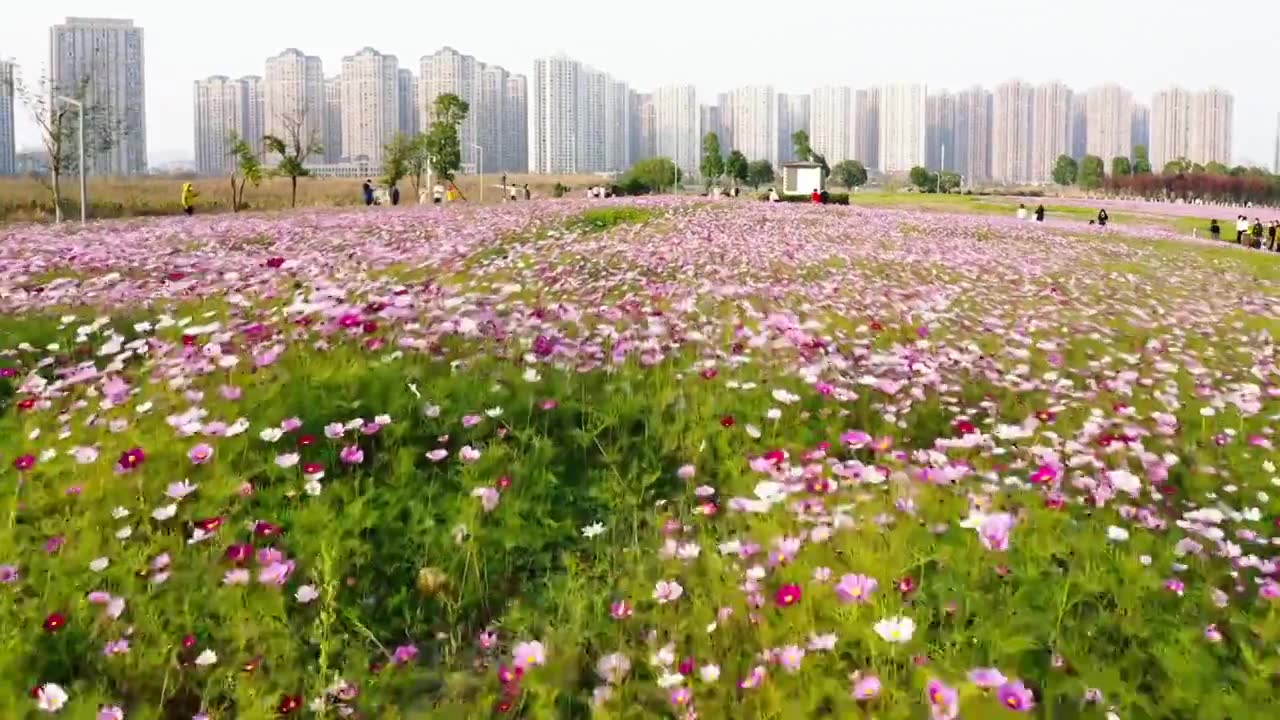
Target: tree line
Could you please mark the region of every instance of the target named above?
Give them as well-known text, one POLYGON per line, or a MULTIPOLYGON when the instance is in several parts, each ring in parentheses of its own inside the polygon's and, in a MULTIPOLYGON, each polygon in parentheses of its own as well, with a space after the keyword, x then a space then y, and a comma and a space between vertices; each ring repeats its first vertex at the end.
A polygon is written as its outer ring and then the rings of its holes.
POLYGON ((1059 155, 1052 172, 1054 182, 1063 186, 1074 185, 1086 190, 1101 190, 1109 193, 1155 199, 1244 203, 1274 203, 1280 201, 1280 176, 1261 168, 1238 165, 1230 168, 1219 162, 1200 164, 1181 158, 1167 162, 1158 175, 1153 171, 1146 146, 1136 145, 1132 157, 1112 157, 1109 174, 1103 158, 1088 154, 1079 162, 1067 155, 1059 155))

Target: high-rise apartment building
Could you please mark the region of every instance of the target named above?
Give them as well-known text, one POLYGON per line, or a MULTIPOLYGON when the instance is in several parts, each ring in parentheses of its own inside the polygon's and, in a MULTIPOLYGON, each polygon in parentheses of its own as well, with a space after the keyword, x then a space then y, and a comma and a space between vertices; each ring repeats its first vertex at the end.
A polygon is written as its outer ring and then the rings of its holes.
POLYGON ((1133 114, 1131 134, 1131 141, 1134 148, 1141 145, 1147 148, 1149 155, 1150 141, 1151 107, 1135 102, 1133 114))
POLYGON ((955 96, 944 90, 936 93, 929 94, 926 99, 926 156, 925 167, 932 171, 947 170, 955 171, 955 157, 954 137, 955 129, 955 96))
POLYGON ((503 137, 504 168, 511 172, 527 172, 528 165, 528 83, 525 75, 508 75, 506 96, 504 100, 502 129, 503 137))
POLYGON ((420 132, 419 127, 421 112, 418 101, 419 97, 419 84, 411 69, 401 68, 398 72, 398 106, 399 110, 398 131, 403 134, 412 136, 420 132))
POLYGON ((491 173, 509 169, 506 145, 506 135, 502 124, 506 116, 505 106, 509 73, 501 66, 479 63, 479 105, 472 111, 484 114, 476 119, 476 142, 483 150, 481 156, 483 172, 491 173))
POLYGON ((1074 93, 1071 106, 1071 156, 1079 162, 1087 153, 1087 130, 1088 126, 1087 115, 1087 93, 1074 93))
POLYGON ((96 175, 129 175, 146 173, 147 167, 147 142, 143 29, 135 26, 132 20, 68 17, 63 24, 50 27, 49 70, 51 89, 54 95, 65 95, 81 100, 90 121, 111 131, 113 139, 110 147, 86 157, 86 172, 96 175))
POLYGON ((11 175, 16 173, 15 124, 15 107, 14 64, 0 59, 0 175, 11 175))
POLYGON ((605 87, 605 168, 610 171, 623 172, 631 166, 632 125, 634 114, 632 107, 632 93, 627 83, 610 80, 605 87))
POLYGON ((322 152, 314 161, 322 161, 329 164, 338 163, 346 156, 343 140, 343 117, 342 86, 341 77, 331 77, 324 80, 324 98, 322 114, 321 136, 322 152))
POLYGON ((777 168, 779 155, 777 126, 778 120, 777 95, 771 85, 741 87, 730 92, 730 104, 732 115, 732 133, 733 148, 741 152, 750 161, 765 160, 777 168))
POLYGON ((501 66, 485 64, 450 47, 445 47, 432 54, 421 58, 420 66, 418 106, 421 112, 418 126, 426 132, 434 120, 434 104, 439 95, 454 94, 467 103, 469 111, 458 130, 462 157, 473 170, 483 157, 484 172, 511 170, 525 165, 525 158, 515 160, 526 130, 505 126, 509 122, 518 122, 523 129, 528 121, 521 112, 514 113, 506 109, 511 74, 501 66), (477 152, 476 145, 484 150, 477 152))
POLYGON ((1280 174, 1280 112, 1277 116, 1275 155, 1273 161, 1273 172, 1280 174))
POLYGON ((1159 173, 1168 162, 1187 157, 1189 153, 1189 130, 1190 94, 1182 87, 1174 86, 1156 93, 1152 99, 1149 155, 1154 171, 1159 173))
POLYGON ((1032 181, 1032 137, 1034 101, 1034 88, 1028 83, 1014 79, 997 86, 993 94, 992 137, 992 154, 991 175, 994 182, 1007 184, 1024 184, 1032 181))
POLYGON ((855 158, 856 139, 855 126, 855 94, 852 88, 827 86, 814 89, 811 95, 809 129, 811 146, 825 157, 830 165, 855 158))
MULTIPOLYGON (((324 146, 323 159, 330 159, 332 148, 331 136, 326 127, 326 82, 320 57, 306 55, 296 48, 289 48, 278 55, 267 59, 263 84, 265 132, 292 144, 294 134, 303 146, 319 142, 324 146)), ((322 158, 312 156, 308 161, 317 162, 322 158)))
POLYGON ((684 174, 698 174, 701 151, 697 97, 695 88, 691 85, 659 87, 654 93, 657 128, 657 155, 672 159, 684 174))
POLYGON ((855 158, 863 163, 867 169, 880 168, 880 133, 881 103, 880 87, 874 87, 855 91, 855 146, 854 150, 855 158))
POLYGON ((243 99, 244 126, 242 135, 258 157, 262 157, 264 152, 264 144, 263 139, 266 132, 265 121, 265 102, 263 77, 252 75, 241 77, 238 81, 241 88, 243 99))
POLYGON ((955 125, 954 134, 956 163, 955 171, 961 175, 966 184, 986 182, 991 178, 991 137, 993 102, 992 94, 983 88, 974 86, 955 95, 955 125))
MULTIPOLYGON (((634 93, 632 100, 632 110, 634 114, 632 122, 632 163, 656 156, 657 134, 657 122, 655 97, 653 93, 634 93)), ((725 138, 721 138, 722 148, 726 146, 725 138)))
POLYGON ((719 143, 722 157, 726 157, 729 151, 728 132, 724 125, 722 109, 717 105, 700 104, 699 109, 699 133, 704 138, 711 133, 715 134, 719 143))
POLYGON ((1133 102, 1131 91, 1114 84, 1110 84, 1088 89, 1086 103, 1087 122, 1086 152, 1102 158, 1107 168, 1115 157, 1130 157, 1133 148, 1132 137, 1133 102))
POLYGON ((194 82, 194 148, 196 171, 204 175, 222 174, 235 167, 237 162, 232 156, 232 137, 246 137, 246 95, 240 82, 224 76, 213 76, 194 82))
POLYGON ((879 111, 879 166, 881 171, 887 174, 903 174, 909 172, 913 167, 925 165, 926 126, 925 119, 927 89, 924 84, 899 83, 880 86, 879 111))
POLYGON ((1073 90, 1062 82, 1048 82, 1036 86, 1033 91, 1032 132, 1030 162, 1030 180, 1034 182, 1048 182, 1052 180, 1053 169, 1059 156, 1071 154, 1073 90))
POLYGON ((579 172, 597 172, 606 170, 605 163, 606 125, 607 119, 605 103, 606 88, 613 81, 609 76, 588 66, 583 66, 579 73, 578 103, 576 137, 576 166, 579 172))
POLYGON ((562 54, 535 60, 530 84, 528 118, 528 170, 533 173, 550 174, 577 173, 577 139, 581 64, 562 54))
POLYGON ((796 160, 795 147, 792 138, 795 132, 802 131, 810 134, 810 147, 816 152, 825 156, 825 152, 812 143, 810 117, 811 96, 807 94, 779 94, 777 102, 778 110, 779 164, 796 160))
POLYGON ((1234 100, 1232 94, 1220 88, 1212 87, 1204 91, 1195 93, 1191 99, 1189 118, 1188 158, 1194 163, 1207 164, 1213 162, 1230 165, 1232 158, 1232 131, 1234 100))
POLYGON ((381 164, 384 148, 398 132, 400 120, 398 59, 393 55, 386 55, 370 47, 365 47, 352 56, 343 57, 340 79, 341 88, 343 157, 350 161, 366 160, 374 164, 381 164))

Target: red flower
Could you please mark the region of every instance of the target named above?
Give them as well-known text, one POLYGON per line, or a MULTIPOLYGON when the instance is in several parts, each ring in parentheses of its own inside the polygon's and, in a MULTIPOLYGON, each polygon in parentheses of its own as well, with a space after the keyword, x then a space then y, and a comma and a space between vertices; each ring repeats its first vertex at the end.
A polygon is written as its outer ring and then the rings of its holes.
POLYGON ((362 331, 366 334, 371 334, 376 332, 378 328, 377 323, 373 321, 365 321, 362 326, 362 331))
POLYGON ((720 421, 721 426, 727 428, 734 426, 735 422, 733 416, 723 416, 720 421))
POLYGON ((146 457, 144 451, 140 448, 134 448, 127 451, 121 455, 118 461, 118 465, 125 470, 131 470, 136 468, 142 464, 146 457))
POLYGON ((211 533, 220 527, 224 521, 221 515, 209 518, 196 520, 194 525, 205 533, 211 533))
POLYGON ((872 321, 870 325, 870 330, 877 332, 883 330, 883 326, 877 321, 872 321))
POLYGON ((297 695, 283 695, 278 706, 278 712, 282 715, 287 715, 299 710, 302 706, 303 700, 301 696, 297 695))
POLYGON ((690 657, 687 657, 682 660, 678 666, 678 670, 682 675, 689 676, 693 673, 694 667, 694 658, 690 657))
POLYGON ((303 447, 308 447, 312 445, 316 442, 316 436, 307 434, 309 435, 302 435, 298 438, 297 442, 298 446, 303 447))
POLYGON ((305 463, 303 466, 303 472, 307 475, 312 475, 323 472, 324 466, 319 463, 305 463))
POLYGON ((1056 493, 1051 493, 1045 496, 1044 503, 1043 502, 1045 508, 1053 510, 1059 510, 1063 508, 1065 504, 1065 498, 1063 495, 1056 493))
POLYGON ((180 272, 171 272, 166 275, 166 279, 174 282, 179 281, 185 278, 185 274, 180 272))
POLYGON ((29 397, 21 400, 17 403, 17 408, 22 411, 27 411, 33 408, 36 402, 36 397, 29 397))
POLYGON ((508 698, 504 698, 495 705, 495 713, 504 714, 508 712, 512 709, 513 705, 512 701, 508 698))
POLYGON ((230 545, 226 551, 224 556, 226 560, 235 564, 241 565, 247 562, 253 555, 253 546, 246 543, 230 545))
POLYGON ((266 266, 269 268, 275 269, 279 268, 283 265, 285 261, 283 257, 272 257, 266 260, 266 266))
POLYGON ((704 379, 709 380, 713 379, 718 375, 718 371, 714 368, 707 368, 701 371, 700 376, 704 379))
POLYGON ((954 423, 954 429, 961 435, 967 435, 976 433, 976 427, 969 421, 965 420, 961 420, 954 423))
POLYGON ((916 588, 916 581, 910 576, 905 576, 897 582, 898 591, 904 595, 908 595, 914 592, 916 588))
POLYGON ((780 587, 775 594, 775 602, 782 607, 788 607, 800 601, 802 594, 800 586, 793 584, 787 584, 780 587))
POLYGON ((36 458, 28 453, 17 457, 14 461, 13 466, 20 472, 26 471, 32 468, 36 462, 36 458))
POLYGON ((263 659, 262 656, 256 656, 242 664, 241 668, 242 672, 251 673, 257 670, 261 665, 263 659))
POLYGON ((181 639, 181 644, 184 649, 190 649, 196 646, 198 640, 194 634, 187 634, 181 639))
POLYGON ((1037 411, 1035 415, 1040 422, 1052 422, 1055 418, 1055 413, 1046 409, 1037 411))
POLYGON ((511 484, 512 480, 507 476, 502 476, 498 478, 496 483, 498 488, 504 490, 508 488, 511 484))
POLYGON ((60 613, 54 612, 47 616, 43 623, 43 629, 49 633, 55 633, 64 627, 66 623, 66 617, 60 613))
POLYGON ((5 379, 14 377, 16 374, 15 368, 5 367, 0 369, 0 379, 5 379))
POLYGON ((193 336, 184 334, 182 337, 182 344, 187 347, 194 346, 196 342, 196 338, 193 336))

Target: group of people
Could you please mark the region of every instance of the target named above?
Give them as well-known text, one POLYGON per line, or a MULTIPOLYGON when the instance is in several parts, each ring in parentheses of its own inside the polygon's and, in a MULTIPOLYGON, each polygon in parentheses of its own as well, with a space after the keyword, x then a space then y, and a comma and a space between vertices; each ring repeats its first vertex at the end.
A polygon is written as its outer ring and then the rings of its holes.
MULTIPOLYGON (((362 191, 364 202, 366 206, 378 205, 382 204, 382 200, 376 193, 374 183, 367 178, 362 185, 362 191)), ((400 192, 397 185, 392 185, 386 196, 388 202, 392 205, 398 205, 400 201, 400 192)))
POLYGON ((709 188, 708 195, 713 198, 728 197, 734 198, 739 197, 740 189, 736 186, 730 189, 726 189, 719 185, 716 185, 709 188))
MULTIPOLYGON (((1109 216, 1105 209, 1099 209, 1096 217, 1089 220, 1090 225, 1097 225, 1104 228, 1109 220, 1109 216)), ((1038 222, 1043 222, 1046 214, 1046 210, 1042 203, 1034 210, 1034 219, 1038 222)), ((1016 212, 1016 217, 1020 220, 1026 220, 1028 216, 1028 211, 1025 204, 1020 203, 1016 212)))
MULTIPOLYGON (((1265 227, 1260 219, 1256 217, 1251 226, 1246 215, 1238 215, 1236 219, 1236 243, 1258 249, 1262 249, 1264 233, 1267 238, 1267 249, 1273 251, 1280 251, 1280 244, 1277 237, 1280 232, 1280 221, 1272 220, 1265 227)), ((1221 239, 1221 228, 1217 220, 1213 219, 1210 224, 1209 231, 1212 239, 1221 239)))

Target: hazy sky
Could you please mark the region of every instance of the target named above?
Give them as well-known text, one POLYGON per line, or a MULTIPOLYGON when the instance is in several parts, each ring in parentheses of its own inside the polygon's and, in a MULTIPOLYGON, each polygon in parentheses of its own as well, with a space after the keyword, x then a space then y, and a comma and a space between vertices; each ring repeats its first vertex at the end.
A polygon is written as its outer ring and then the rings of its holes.
MULTIPOLYGON (((803 92, 825 84, 865 85, 896 80, 928 83, 930 90, 980 84, 990 87, 1014 76, 1034 83, 1059 78, 1079 90, 1110 80, 1127 86, 1146 104, 1153 91, 1174 82, 1195 89, 1216 83, 1235 93, 1235 160, 1272 165, 1280 106, 1280 3, 1275 0, 1216 0, 1212 2, 1149 0, 859 0, 855 2, 779 2, 775 0, 648 0, 624 3, 556 0, 491 0, 485 3, 442 0, 367 2, 348 0, 221 0, 194 3, 169 0, 11 0, 0 13, 0 57, 12 57, 33 79, 47 63, 48 27, 68 16, 127 17, 145 29, 148 143, 152 163, 192 157, 192 81, 213 74, 263 74, 265 58, 291 46, 322 57, 327 75, 337 75, 341 57, 368 45, 399 57, 401 65, 417 71, 419 58, 444 45, 528 75, 534 57, 562 51, 642 90, 665 84, 694 82, 702 103, 737 85, 771 83, 781 92, 803 92)), ((32 125, 19 110, 18 147, 39 142, 32 125)))

